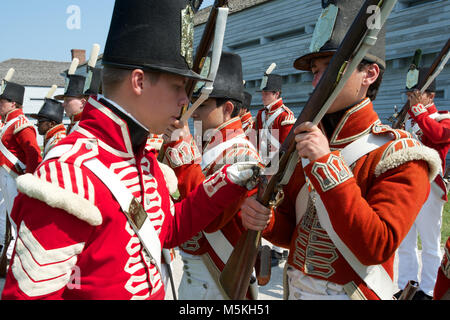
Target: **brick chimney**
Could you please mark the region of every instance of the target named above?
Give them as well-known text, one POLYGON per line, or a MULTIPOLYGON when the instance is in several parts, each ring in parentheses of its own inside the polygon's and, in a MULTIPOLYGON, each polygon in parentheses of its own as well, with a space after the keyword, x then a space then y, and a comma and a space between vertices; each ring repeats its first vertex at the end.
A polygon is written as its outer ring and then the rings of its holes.
POLYGON ((71 60, 75 59, 73 58, 78 58, 79 60, 79 65, 81 65, 86 62, 86 50, 78 49, 72 49, 71 52, 72 59, 71 60))

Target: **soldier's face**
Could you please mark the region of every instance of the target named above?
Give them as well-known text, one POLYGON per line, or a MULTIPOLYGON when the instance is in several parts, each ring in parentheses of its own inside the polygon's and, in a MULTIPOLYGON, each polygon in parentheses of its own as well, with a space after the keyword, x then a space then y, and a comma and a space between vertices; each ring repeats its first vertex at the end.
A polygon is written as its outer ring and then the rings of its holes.
MULTIPOLYGON (((345 85, 329 109, 327 113, 333 113, 353 105, 361 101, 365 98, 369 87, 377 78, 379 73, 379 67, 374 63, 375 67, 371 65, 369 68, 365 68, 362 70, 355 69, 345 85)), ((328 66, 332 56, 314 59, 311 61, 311 70, 313 74, 313 79, 312 84, 314 88, 316 87, 328 66)))
POLYGON ((277 92, 266 91, 262 91, 261 93, 262 97, 262 101, 264 106, 267 106, 279 99, 279 93, 277 92))
POLYGON ((13 102, 11 102, 6 99, 0 99, 0 114, 2 117, 6 116, 9 112, 15 109, 15 103, 13 102))
POLYGON ((79 113, 82 112, 83 109, 86 102, 86 99, 82 98, 70 97, 65 97, 64 100, 63 106, 66 113, 68 117, 70 117, 79 113))
POLYGON ((42 119, 38 119, 37 125, 38 133, 41 135, 45 135, 49 129, 51 129, 52 126, 50 121, 46 120, 41 118, 42 119))
POLYGON ((224 115, 222 107, 223 106, 217 107, 216 103, 216 99, 208 99, 193 112, 192 118, 196 121, 201 121, 202 127, 203 132, 210 129, 214 129, 218 127, 225 122, 224 119, 224 115))
POLYGON ((188 103, 188 98, 186 92, 186 88, 187 78, 182 76, 166 73, 161 73, 157 81, 153 82, 146 78, 142 84, 142 90, 138 99, 140 107, 134 109, 133 115, 154 134, 162 134, 170 125, 174 124, 178 117, 183 106, 188 103))

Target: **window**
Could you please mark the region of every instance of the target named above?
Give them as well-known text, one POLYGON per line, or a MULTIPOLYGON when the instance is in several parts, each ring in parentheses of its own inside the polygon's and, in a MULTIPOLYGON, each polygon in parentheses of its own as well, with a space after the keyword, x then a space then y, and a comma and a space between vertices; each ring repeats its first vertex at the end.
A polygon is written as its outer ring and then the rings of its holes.
POLYGON ((439 0, 399 0, 397 5, 399 10, 418 6, 423 4, 427 4, 431 2, 441 1, 439 0))
POLYGON ((284 39, 288 38, 302 35, 306 34, 305 28, 304 26, 296 29, 290 30, 280 33, 276 34, 266 37, 269 41, 275 41, 284 39))
POLYGON ((441 89, 443 90, 436 90, 435 95, 435 99, 445 99, 445 90, 441 89))
POLYGON ((245 42, 239 43, 232 45, 227 46, 232 50, 235 50, 247 48, 255 46, 257 46, 260 44, 260 40, 258 39, 253 39, 255 40, 250 40, 245 42))

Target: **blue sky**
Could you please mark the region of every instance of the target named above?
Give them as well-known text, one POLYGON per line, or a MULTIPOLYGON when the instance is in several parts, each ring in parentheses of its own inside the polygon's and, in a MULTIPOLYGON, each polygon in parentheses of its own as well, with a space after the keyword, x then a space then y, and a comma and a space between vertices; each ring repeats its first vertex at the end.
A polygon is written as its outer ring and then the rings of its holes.
MULTIPOLYGON (((0 62, 8 59, 15 58, 61 61, 71 61, 70 49, 86 49, 88 57, 93 43, 100 44, 102 53, 104 48, 114 5, 114 0, 14 0, 12 1, 2 1, 1 5, 0 30, 0 62)), ((205 0, 201 6, 204 7, 212 4, 214 0, 205 0)))

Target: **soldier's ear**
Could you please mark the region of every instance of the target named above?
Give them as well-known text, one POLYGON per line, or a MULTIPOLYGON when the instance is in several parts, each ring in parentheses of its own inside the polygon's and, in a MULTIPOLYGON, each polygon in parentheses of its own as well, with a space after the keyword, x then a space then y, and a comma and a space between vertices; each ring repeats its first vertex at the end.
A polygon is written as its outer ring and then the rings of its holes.
POLYGON ((143 70, 139 69, 136 69, 131 72, 130 77, 129 79, 132 90, 135 94, 140 96, 142 94, 144 87, 145 78, 145 74, 143 70))
POLYGON ((230 101, 226 101, 224 105, 223 106, 223 112, 225 117, 227 117, 227 119, 230 119, 232 114, 235 107, 234 104, 230 101))
POLYGON ((372 63, 365 68, 365 74, 363 78, 362 83, 363 85, 368 87, 375 82, 380 74, 380 68, 377 63, 372 63))

